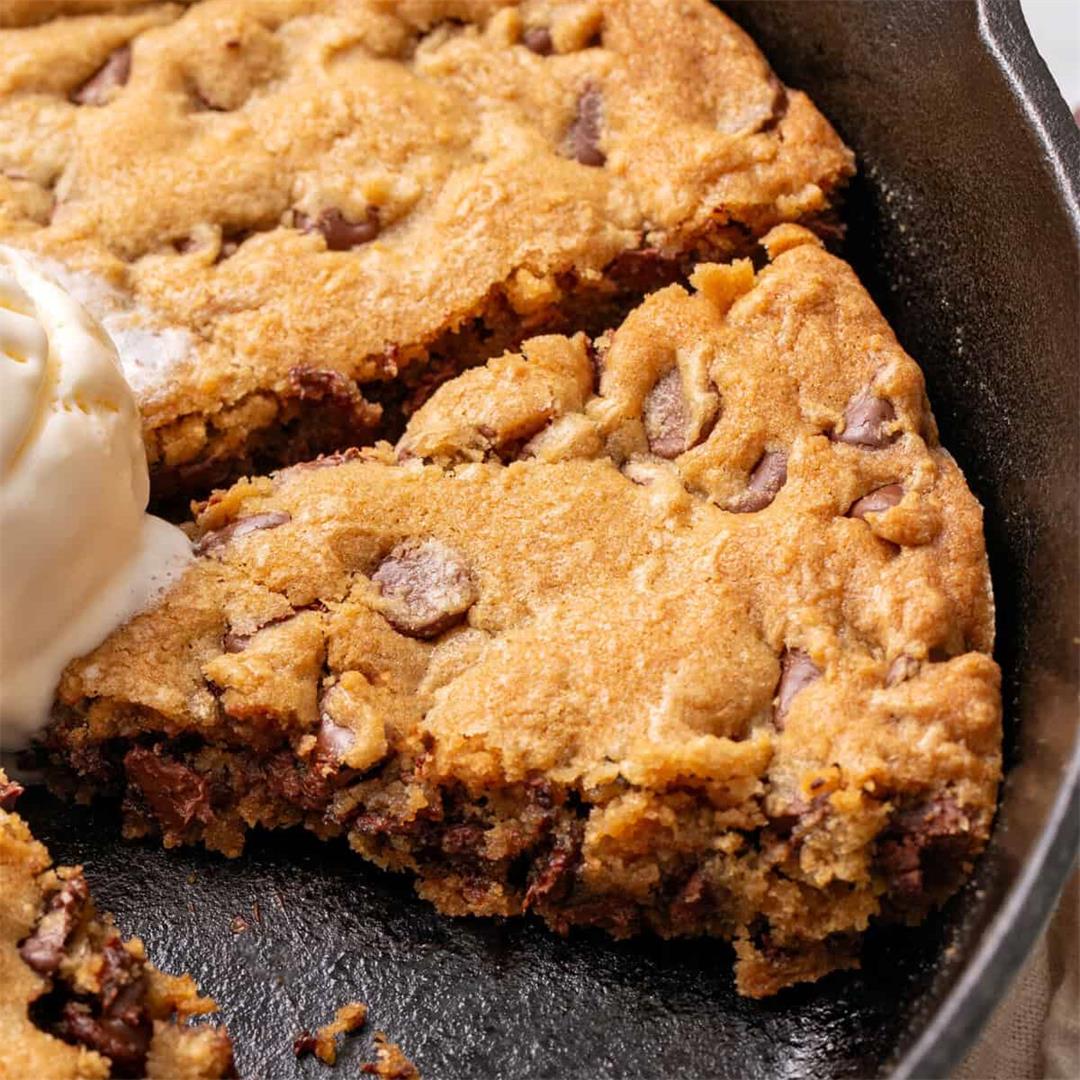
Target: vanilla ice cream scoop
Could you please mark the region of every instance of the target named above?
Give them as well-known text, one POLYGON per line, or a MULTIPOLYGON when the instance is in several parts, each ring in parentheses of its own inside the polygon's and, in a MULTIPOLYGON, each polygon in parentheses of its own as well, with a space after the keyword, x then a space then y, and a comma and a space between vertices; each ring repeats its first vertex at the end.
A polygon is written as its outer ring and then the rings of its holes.
POLYGON ((137 407, 118 365, 115 349, 103 331, 63 289, 33 269, 19 252, 0 245, 0 749, 21 749, 45 722, 61 674, 68 661, 91 650, 181 574, 191 557, 189 541, 178 528, 146 514, 149 481, 137 407))

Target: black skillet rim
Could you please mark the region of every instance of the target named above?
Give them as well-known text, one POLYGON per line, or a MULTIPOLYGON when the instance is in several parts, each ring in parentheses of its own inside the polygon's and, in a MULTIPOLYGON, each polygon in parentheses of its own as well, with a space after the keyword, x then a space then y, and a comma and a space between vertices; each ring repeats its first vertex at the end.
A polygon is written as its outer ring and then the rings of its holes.
MULTIPOLYGON (((946 1076, 959 1064, 1025 961, 1033 945, 1049 919, 1061 891, 1076 862, 1080 838, 1080 739, 1076 741, 1071 759, 1062 769, 1062 784, 1035 847, 963 971, 912 1047, 906 1052, 891 1074, 893 1080, 946 1076)), ((1035 134, 1054 175, 1062 207, 1071 224, 1074 240, 1080 248, 1080 130, 1031 38, 1017 0, 978 0, 979 29, 985 48, 1004 75, 1013 96, 1035 134)))

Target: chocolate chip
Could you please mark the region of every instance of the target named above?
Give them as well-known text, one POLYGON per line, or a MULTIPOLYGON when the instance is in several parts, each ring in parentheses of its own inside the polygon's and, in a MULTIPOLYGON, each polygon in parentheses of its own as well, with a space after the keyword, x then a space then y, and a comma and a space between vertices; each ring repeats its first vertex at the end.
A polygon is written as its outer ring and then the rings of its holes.
POLYGON ((305 232, 319 231, 325 238, 327 248, 332 251, 344 251, 374 240, 380 233, 380 222, 377 210, 369 206, 364 219, 356 222, 347 218, 336 208, 330 208, 322 211, 315 220, 298 213, 295 218, 297 225, 305 232))
POLYGON ((746 492, 731 506, 734 513, 758 512, 770 505, 786 482, 787 476, 787 455, 782 451, 765 451, 759 459, 750 473, 746 492))
POLYGON ((786 88, 773 76, 774 94, 770 107, 769 115, 765 118, 758 130, 760 132, 769 132, 775 130, 786 115, 789 105, 789 100, 786 88))
POLYGON ((586 353, 593 378, 592 387, 593 393, 598 393, 604 367, 606 355, 609 347, 609 342, 601 338, 596 341, 588 340, 586 344, 586 353))
MULTIPOLYGON (((796 847, 801 844, 804 836, 819 825, 829 814, 829 794, 819 794, 809 801, 799 795, 787 806, 778 813, 770 816, 770 827, 777 837, 796 847)), ((819 778, 810 786, 813 791, 819 788, 825 782, 819 778)))
POLYGON ((105 942, 102 948, 102 964, 99 979, 101 1002, 106 1009, 112 1009, 122 1002, 123 998, 130 997, 130 989, 136 985, 143 974, 142 965, 125 947, 118 934, 113 933, 105 942))
POLYGON ((336 467, 362 458, 362 453, 360 449, 355 447, 350 447, 345 450, 327 454, 322 454, 311 460, 302 462, 289 467, 289 471, 305 471, 336 467))
POLYGON ((777 689, 774 710, 774 723, 778 731, 782 731, 791 704, 796 695, 820 677, 822 673, 806 653, 798 649, 787 649, 781 659, 781 674, 777 689))
POLYGON ((40 974, 48 975, 56 971, 64 955, 64 948, 89 898, 89 891, 86 881, 80 872, 66 879, 60 889, 49 897, 44 911, 33 932, 19 947, 20 955, 25 963, 40 974))
POLYGON ((646 397, 643 406, 643 420, 650 449, 655 455, 668 459, 673 459, 690 448, 690 411, 684 395, 681 375, 678 367, 674 367, 658 380, 646 397))
POLYGON ((355 742, 355 735, 351 729, 335 723, 325 713, 321 719, 316 748, 321 756, 338 761, 344 758, 355 742))
POLYGON ((297 365, 290 369, 288 377, 291 384, 303 401, 328 401, 339 406, 351 406, 360 396, 355 382, 338 372, 331 370, 314 368, 306 365, 297 365))
POLYGON ((886 686, 892 687, 913 677, 919 672, 921 666, 918 660, 906 654, 900 654, 891 663, 886 674, 886 686))
POLYGON ((554 50, 553 40, 550 31, 547 27, 530 27, 524 31, 523 40, 524 45, 535 54, 542 56, 550 56, 554 50))
POLYGON ((291 521, 291 514, 284 511, 269 511, 236 519, 228 525, 204 534, 197 542, 194 549, 196 554, 203 555, 211 553, 225 546, 232 540, 256 531, 276 528, 291 521))
POLYGON ((18 799, 24 792, 23 786, 17 782, 4 779, 0 784, 0 809, 9 812, 13 810, 18 799))
POLYGON ((147 748, 135 747, 125 755, 124 764, 129 781, 137 787, 164 831, 172 833, 182 833, 194 822, 209 823, 213 817, 206 780, 192 769, 180 762, 164 757, 147 748))
POLYGON ((601 91, 590 83, 585 86, 578 98, 575 117, 567 133, 566 144, 568 154, 581 164, 594 167, 604 166, 607 157, 599 145, 602 131, 603 101, 601 91))
POLYGON ((523 902, 523 910, 528 910, 540 902, 558 902, 565 898, 572 886, 573 876, 580 862, 582 844, 584 836, 584 822, 575 818, 564 822, 557 831, 550 849, 535 860, 528 874, 528 884, 523 902))
MULTIPOLYGON (((314 368, 308 365, 296 365, 288 371, 288 382, 302 402, 319 403, 320 441, 336 443, 339 447, 346 445, 349 440, 360 442, 362 436, 370 436, 372 428, 382 415, 382 406, 366 401, 354 380, 334 370, 314 368)), ((313 448, 306 456, 310 458, 317 449, 331 449, 324 445, 313 448)))
POLYGON ((847 513, 847 517, 864 519, 866 514, 883 512, 897 505, 903 498, 904 490, 901 485, 893 483, 877 489, 858 499, 852 504, 847 513))
POLYGON ((397 545, 382 562, 372 576, 386 602, 384 614, 390 623, 403 634, 421 638, 434 637, 462 620, 477 597, 475 586, 464 561, 453 549, 435 539, 405 541, 397 545))
POLYGON ((895 409, 889 400, 875 396, 869 389, 864 389, 850 401, 844 412, 844 427, 841 433, 832 432, 832 440, 873 449, 882 448, 899 438, 899 431, 889 434, 884 430, 886 425, 896 419, 895 409))
POLYGON ((126 84, 130 75, 131 63, 131 49, 129 45, 124 45, 111 53, 103 65, 84 83, 70 94, 70 100, 78 105, 99 106, 105 105, 111 95, 111 91, 126 84))

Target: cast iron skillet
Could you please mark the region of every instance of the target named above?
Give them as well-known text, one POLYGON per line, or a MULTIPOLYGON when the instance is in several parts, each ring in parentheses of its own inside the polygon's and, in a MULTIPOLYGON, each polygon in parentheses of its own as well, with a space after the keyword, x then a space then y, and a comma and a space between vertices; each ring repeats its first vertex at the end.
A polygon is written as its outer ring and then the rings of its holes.
MULTIPOLYGON (((958 1061, 1018 968, 1046 918, 1077 851, 1080 756, 1076 734, 1078 363, 1080 275, 1078 268, 1080 137, 1028 37, 1015 1, 856 3, 818 1, 727 4, 791 84, 808 90, 860 156, 861 172, 848 204, 848 253, 910 352, 922 362, 943 436, 983 502, 998 604, 998 655, 1005 672, 1008 776, 994 839, 974 882, 941 915, 919 930, 878 930, 866 945, 863 972, 832 977, 757 1005, 734 996, 727 946, 706 942, 616 944, 586 932, 561 941, 534 924, 442 919, 413 895, 406 881, 370 869, 339 846, 283 834, 256 837, 240 861, 119 843, 114 809, 69 809, 36 792, 23 803, 27 816, 60 861, 84 862, 96 895, 126 931, 141 934, 163 968, 190 971, 220 1000, 244 1077, 315 1077, 323 1067, 292 1055, 293 1035, 328 1019, 337 1005, 358 997, 371 1005, 371 1022, 401 1043, 427 1079, 492 1078, 942 1076, 958 1061)), ((367 1047, 363 1038, 351 1042, 338 1069, 351 1076, 367 1047)))

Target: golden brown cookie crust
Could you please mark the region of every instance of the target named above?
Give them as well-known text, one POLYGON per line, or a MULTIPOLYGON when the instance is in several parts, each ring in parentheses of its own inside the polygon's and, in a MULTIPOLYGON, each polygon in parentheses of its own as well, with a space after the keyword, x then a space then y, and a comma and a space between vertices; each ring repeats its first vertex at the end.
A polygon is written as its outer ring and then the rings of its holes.
POLYGON ((704 0, 602 0, 388 4, 370 0, 205 0, 194 5, 139 5, 0 31, 0 52, 14 59, 0 76, 0 240, 35 252, 107 323, 139 395, 157 490, 200 491, 257 458, 272 464, 363 441, 424 392, 425 371, 457 371, 545 328, 559 329, 677 274, 690 257, 726 257, 778 222, 821 217, 852 168, 852 156, 804 94, 782 88, 749 38, 704 0))
POLYGON ((692 293, 676 285, 656 293, 593 347, 583 336, 538 338, 441 388, 414 418, 401 442, 293 468, 218 492, 201 509, 193 530, 202 557, 172 593, 66 672, 49 744, 58 760, 110 770, 99 749, 108 741, 153 733, 156 745, 131 749, 113 780, 128 786, 129 831, 238 853, 247 826, 304 823, 322 835, 346 834, 355 848, 382 865, 416 871, 420 891, 448 913, 515 914, 534 909, 556 928, 592 923, 615 933, 712 934, 736 940, 739 989, 755 997, 857 962, 859 936, 872 918, 917 919, 956 889, 988 835, 1000 772, 1000 691, 980 508, 938 438, 918 367, 903 351, 853 274, 804 230, 786 227, 765 238, 773 261, 756 274, 748 262, 698 267, 692 293))

